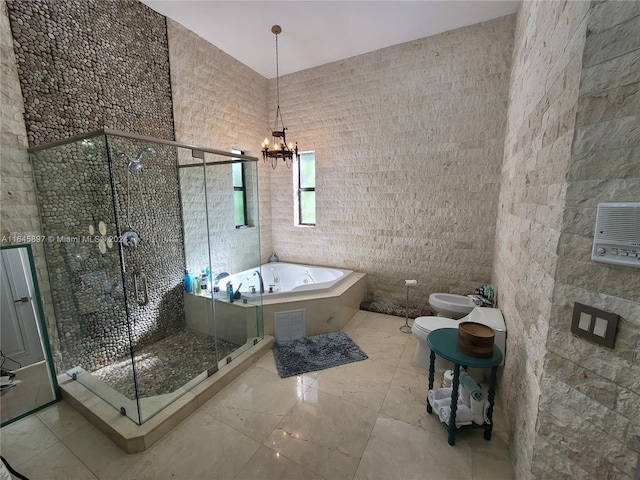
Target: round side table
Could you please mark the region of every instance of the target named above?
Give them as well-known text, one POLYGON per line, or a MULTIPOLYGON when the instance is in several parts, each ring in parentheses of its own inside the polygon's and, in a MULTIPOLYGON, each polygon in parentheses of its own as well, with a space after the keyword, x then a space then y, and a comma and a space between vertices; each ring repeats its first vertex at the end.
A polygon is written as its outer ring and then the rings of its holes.
MULTIPOLYGON (((493 412, 497 372, 497 366, 503 361, 503 354, 495 344, 492 358, 477 358, 465 354, 457 348, 457 340, 458 330, 453 328, 443 328, 432 331, 427 338, 427 342, 431 350, 429 374, 429 391, 433 388, 435 368, 435 359, 438 355, 454 364, 452 385, 451 412, 447 427, 448 435, 448 443, 453 446, 455 442, 455 435, 460 431, 473 428, 484 428, 484 438, 490 441, 493 424, 493 412), (456 427, 456 415, 461 367, 484 368, 490 368, 491 370, 488 394, 489 407, 487 413, 488 422, 481 425, 473 424, 456 427)), ((427 398, 427 412, 432 413, 432 408, 427 398)))

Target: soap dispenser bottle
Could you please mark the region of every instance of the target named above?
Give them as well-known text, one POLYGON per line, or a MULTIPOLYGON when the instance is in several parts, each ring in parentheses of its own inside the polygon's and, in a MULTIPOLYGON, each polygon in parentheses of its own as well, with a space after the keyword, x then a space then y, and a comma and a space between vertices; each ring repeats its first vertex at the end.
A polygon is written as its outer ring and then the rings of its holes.
POLYGON ((201 281, 200 285, 201 293, 206 293, 208 290, 208 277, 204 269, 201 274, 201 281))
POLYGON ((185 291, 188 293, 193 293, 193 276, 190 271, 189 269, 186 270, 185 279, 185 291))

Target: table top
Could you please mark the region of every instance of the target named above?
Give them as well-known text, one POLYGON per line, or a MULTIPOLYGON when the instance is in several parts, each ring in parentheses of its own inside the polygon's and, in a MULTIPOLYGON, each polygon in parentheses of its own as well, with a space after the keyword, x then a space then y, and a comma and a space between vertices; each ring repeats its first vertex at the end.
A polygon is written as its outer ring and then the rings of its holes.
POLYGON ((452 328, 442 328, 432 331, 427 338, 427 342, 430 348, 437 354, 445 359, 468 367, 485 368, 496 366, 502 363, 503 355, 499 348, 495 345, 492 357, 488 358, 479 358, 466 355, 457 348, 457 341, 458 329, 452 328))

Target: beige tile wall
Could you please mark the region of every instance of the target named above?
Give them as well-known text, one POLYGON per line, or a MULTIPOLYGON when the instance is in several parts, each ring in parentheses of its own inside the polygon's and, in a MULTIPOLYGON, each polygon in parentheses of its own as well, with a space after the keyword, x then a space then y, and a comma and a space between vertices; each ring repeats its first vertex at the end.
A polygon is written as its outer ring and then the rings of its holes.
MULTIPOLYGON (((294 227, 291 171, 279 166, 271 175, 272 234, 274 247, 281 260, 347 268, 368 273, 370 298, 374 300, 389 300, 405 305, 404 279, 417 278, 419 286, 412 290, 412 302, 425 303, 430 292, 471 293, 474 288, 491 280, 494 245, 495 217, 500 179, 514 20, 513 15, 287 75, 280 79, 280 103, 290 139, 298 142, 300 150, 316 150, 317 224, 315 228, 294 227)), ((270 107, 275 110, 275 80, 269 82, 270 107)), ((285 30, 280 41, 288 42, 285 30)))
POLYGON ((548 336, 546 361, 542 379, 543 389, 540 402, 536 448, 532 470, 533 475, 551 468, 560 475, 577 479, 598 478, 631 478, 638 454, 633 436, 640 433, 640 269, 602 264, 590 260, 597 206, 601 202, 640 201, 640 2, 593 2, 588 14, 587 33, 583 57, 574 141, 571 153, 564 214, 558 246, 558 260, 548 336), (621 315, 615 348, 609 349, 578 338, 570 333, 570 321, 575 301, 621 315))
POLYGON ((513 439, 512 445, 518 478, 528 478, 534 449, 538 406, 557 261, 556 249, 561 231, 573 134, 588 6, 587 2, 571 2, 563 9, 561 4, 554 2, 523 2, 518 14, 509 97, 509 107, 496 236, 496 255, 494 267, 494 278, 499 290, 499 302, 508 328, 507 357, 501 385, 510 385, 499 392, 508 409, 513 439))
MULTIPOLYGON (((268 133, 267 108, 267 79, 252 70, 176 22, 167 19, 175 132, 176 140, 183 143, 198 145, 226 151, 236 148, 242 150, 248 155, 261 158, 260 143, 268 133)), ((271 236, 270 167, 260 160, 258 170, 261 259, 265 263, 272 252, 271 236)), ((255 239, 252 235, 249 242, 244 240, 244 231, 228 239, 238 249, 254 245, 255 239)), ((229 269, 229 263, 221 259, 220 264, 222 269, 229 269)), ((254 252, 247 252, 252 258, 254 252)))
POLYGON ((508 329, 507 361, 499 393, 507 406, 512 427, 512 448, 517 478, 630 478, 636 453, 632 449, 631 434, 638 431, 638 329, 640 285, 637 269, 606 266, 589 261, 597 202, 640 200, 638 176, 638 84, 637 71, 638 4, 634 2, 523 2, 517 19, 510 98, 496 237, 494 275, 508 329), (575 301, 618 313, 623 319, 614 351, 574 337, 570 332, 571 312, 575 301))

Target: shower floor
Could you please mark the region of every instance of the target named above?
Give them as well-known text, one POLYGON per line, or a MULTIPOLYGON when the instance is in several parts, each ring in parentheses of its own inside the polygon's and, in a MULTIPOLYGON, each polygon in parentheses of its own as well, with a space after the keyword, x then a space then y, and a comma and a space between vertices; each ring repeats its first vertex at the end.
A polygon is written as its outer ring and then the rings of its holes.
MULTIPOLYGON (((163 339, 157 342, 139 347, 135 352, 135 363, 138 382, 138 393, 140 398, 156 396, 173 392, 184 385, 198 375, 217 364, 216 351, 214 347, 214 337, 186 329, 163 339)), ((111 387, 133 401, 136 397, 130 357, 125 357, 110 365, 95 371, 92 374, 111 387)), ((218 359, 224 358, 241 346, 221 339, 217 339, 218 359)))

